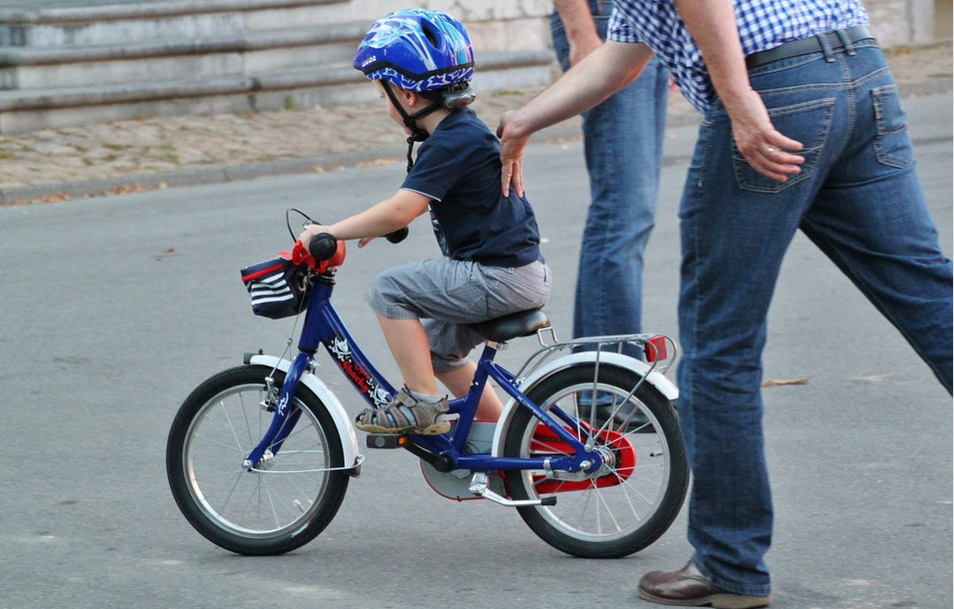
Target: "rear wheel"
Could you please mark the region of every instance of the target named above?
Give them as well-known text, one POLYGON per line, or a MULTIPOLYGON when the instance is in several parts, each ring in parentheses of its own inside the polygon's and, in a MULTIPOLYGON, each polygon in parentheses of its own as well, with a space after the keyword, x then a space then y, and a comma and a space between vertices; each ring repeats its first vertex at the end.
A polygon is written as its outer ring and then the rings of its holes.
POLYGON ((172 492, 181 511, 196 530, 215 544, 236 553, 250 555, 272 555, 291 551, 313 540, 334 519, 350 480, 343 470, 343 453, 336 426, 322 401, 300 384, 290 409, 289 420, 297 419, 294 429, 280 447, 272 446, 258 465, 247 467, 244 460, 263 437, 274 416, 261 406, 270 400, 265 378, 272 374, 275 387, 280 387, 285 375, 262 366, 243 366, 228 370, 210 378, 193 391, 180 408, 169 433, 166 458, 168 478, 172 492))
MULTIPOLYGON (((545 378, 527 392, 528 397, 545 411, 557 406, 582 422, 570 431, 584 442, 591 438, 608 465, 586 480, 548 480, 543 470, 511 471, 506 474, 507 489, 513 499, 535 499, 556 494, 557 505, 517 508, 524 520, 539 537, 557 549, 575 556, 593 558, 622 557, 639 551, 651 544, 665 532, 679 513, 686 494, 689 474, 680 431, 672 404, 649 383, 644 382, 633 392, 642 377, 634 371, 605 365, 587 363, 573 366, 545 378)), ((520 409, 514 416, 505 437, 505 455, 512 457, 536 457, 568 454, 570 448, 525 409, 520 409)))

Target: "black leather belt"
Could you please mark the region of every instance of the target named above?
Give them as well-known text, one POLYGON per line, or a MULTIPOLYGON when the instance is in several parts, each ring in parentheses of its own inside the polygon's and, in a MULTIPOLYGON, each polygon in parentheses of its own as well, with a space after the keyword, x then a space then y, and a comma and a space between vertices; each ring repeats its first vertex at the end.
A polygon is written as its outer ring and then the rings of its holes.
MULTIPOLYGON (((746 56, 746 68, 751 69, 776 61, 822 51, 824 50, 819 38, 824 36, 827 40, 832 51, 844 49, 844 44, 838 32, 833 31, 800 40, 789 42, 768 50, 754 53, 746 56)), ((854 43, 874 38, 867 26, 859 25, 841 31, 850 43, 854 43)))

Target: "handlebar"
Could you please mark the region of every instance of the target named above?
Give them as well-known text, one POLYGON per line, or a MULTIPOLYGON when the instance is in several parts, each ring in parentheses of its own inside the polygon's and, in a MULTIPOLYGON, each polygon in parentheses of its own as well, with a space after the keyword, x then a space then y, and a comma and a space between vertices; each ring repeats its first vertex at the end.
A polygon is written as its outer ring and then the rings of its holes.
POLYGON ((337 251, 338 241, 334 236, 328 233, 319 233, 312 238, 308 248, 310 254, 314 257, 316 261, 322 261, 327 260, 334 256, 337 251))
MULTIPOLYGON (((308 248, 310 254, 314 257, 316 261, 322 261, 331 259, 337 251, 338 243, 337 238, 328 233, 318 233, 312 238, 308 248)), ((405 239, 409 234, 409 230, 406 226, 384 236, 390 243, 395 244, 399 243, 405 239)))
POLYGON ((405 239, 409 235, 409 230, 407 226, 405 226, 384 236, 390 243, 395 244, 399 243, 405 239))

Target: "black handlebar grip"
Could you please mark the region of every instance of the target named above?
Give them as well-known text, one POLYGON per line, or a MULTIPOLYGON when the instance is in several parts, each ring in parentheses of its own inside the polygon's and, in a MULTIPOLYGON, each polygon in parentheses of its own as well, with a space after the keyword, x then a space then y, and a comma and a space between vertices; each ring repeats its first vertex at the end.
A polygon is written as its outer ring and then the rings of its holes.
POLYGON ((409 235, 409 230, 406 226, 387 234, 385 237, 390 243, 395 244, 399 243, 405 239, 409 235))
POLYGON ((333 257, 337 251, 337 247, 338 243, 336 238, 332 235, 328 233, 319 233, 312 238, 308 248, 310 254, 318 261, 322 261, 327 260, 333 257))

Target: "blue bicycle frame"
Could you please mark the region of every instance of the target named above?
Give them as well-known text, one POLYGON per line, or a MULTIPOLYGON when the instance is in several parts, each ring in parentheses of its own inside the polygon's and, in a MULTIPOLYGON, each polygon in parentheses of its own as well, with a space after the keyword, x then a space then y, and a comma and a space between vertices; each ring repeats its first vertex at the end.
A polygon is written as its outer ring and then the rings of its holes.
MULTIPOLYGON (((515 376, 494 361, 497 350, 494 343, 488 342, 484 347, 471 388, 467 395, 449 402, 450 412, 460 415, 456 426, 449 434, 429 436, 417 435, 410 436, 413 444, 427 452, 450 460, 454 469, 467 469, 477 472, 509 470, 540 469, 593 473, 602 466, 603 461, 597 451, 591 451, 566 427, 580 429, 581 423, 556 406, 545 412, 516 388, 515 376), (524 408, 528 408, 535 416, 572 449, 573 455, 533 458, 494 457, 488 454, 463 454, 480 398, 488 379, 492 379, 524 408)), ((334 361, 355 388, 374 409, 386 406, 396 391, 378 372, 360 349, 330 301, 334 286, 333 272, 314 276, 311 295, 299 340, 299 352, 290 366, 274 407, 274 417, 262 440, 248 456, 245 466, 252 467, 260 462, 267 453, 276 454, 293 429, 301 412, 296 409, 290 415, 288 406, 292 401, 302 375, 314 367, 314 357, 319 345, 324 345, 334 361)))

